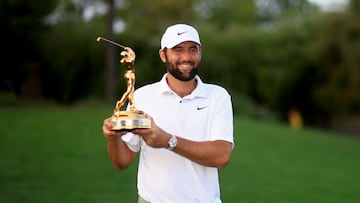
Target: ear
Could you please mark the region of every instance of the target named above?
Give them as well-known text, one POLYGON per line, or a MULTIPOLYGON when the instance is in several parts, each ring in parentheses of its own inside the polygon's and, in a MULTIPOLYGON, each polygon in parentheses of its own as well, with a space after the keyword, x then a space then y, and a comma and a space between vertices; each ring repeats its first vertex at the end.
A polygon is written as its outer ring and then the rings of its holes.
POLYGON ((164 51, 164 49, 160 49, 159 52, 160 60, 161 58, 162 62, 166 63, 165 49, 164 51))
POLYGON ((202 49, 200 45, 199 50, 199 62, 202 58, 202 49))

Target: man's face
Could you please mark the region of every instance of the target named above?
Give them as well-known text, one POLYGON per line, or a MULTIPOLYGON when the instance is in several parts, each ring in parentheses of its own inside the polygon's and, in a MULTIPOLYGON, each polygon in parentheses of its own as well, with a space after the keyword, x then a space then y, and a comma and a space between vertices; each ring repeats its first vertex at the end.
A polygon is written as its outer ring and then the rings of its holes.
POLYGON ((188 41, 179 44, 172 48, 168 48, 163 51, 163 57, 160 53, 161 58, 166 64, 168 72, 172 75, 177 79, 183 81, 189 81, 193 79, 198 72, 198 69, 201 58, 201 50, 199 44, 192 42, 188 41))

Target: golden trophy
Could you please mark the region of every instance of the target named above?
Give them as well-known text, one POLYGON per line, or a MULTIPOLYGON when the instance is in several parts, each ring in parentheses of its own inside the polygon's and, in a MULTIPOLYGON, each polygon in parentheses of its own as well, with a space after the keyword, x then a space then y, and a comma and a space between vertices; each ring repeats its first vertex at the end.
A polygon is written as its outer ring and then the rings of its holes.
POLYGON ((123 48, 125 50, 120 53, 121 58, 120 63, 126 66, 126 71, 125 69, 124 77, 127 83, 127 88, 126 92, 122 95, 121 99, 117 101, 111 120, 112 126, 112 130, 123 130, 130 131, 137 128, 151 128, 151 123, 150 119, 146 118, 144 112, 136 109, 135 104, 134 98, 135 80, 135 55, 134 51, 130 48, 101 37, 97 37, 97 41, 103 40, 123 48), (120 110, 125 105, 128 100, 129 104, 129 110, 120 110))

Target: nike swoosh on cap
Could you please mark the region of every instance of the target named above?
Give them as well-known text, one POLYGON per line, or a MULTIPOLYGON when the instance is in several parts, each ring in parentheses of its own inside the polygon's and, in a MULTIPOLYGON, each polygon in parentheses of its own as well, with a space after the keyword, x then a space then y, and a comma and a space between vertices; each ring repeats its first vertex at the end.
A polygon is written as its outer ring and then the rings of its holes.
POLYGON ((177 35, 181 35, 187 32, 188 31, 183 31, 185 32, 178 32, 177 35))

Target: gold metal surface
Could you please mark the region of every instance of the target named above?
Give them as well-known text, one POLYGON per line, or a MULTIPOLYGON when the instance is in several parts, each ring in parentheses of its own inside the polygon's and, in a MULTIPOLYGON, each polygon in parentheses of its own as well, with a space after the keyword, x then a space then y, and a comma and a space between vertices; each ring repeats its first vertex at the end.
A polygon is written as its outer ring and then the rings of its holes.
POLYGON ((144 112, 137 110, 135 106, 134 96, 135 82, 135 60, 136 56, 134 51, 129 47, 127 47, 107 39, 98 36, 97 41, 103 40, 110 43, 123 48, 124 49, 120 54, 121 58, 120 63, 125 66, 125 70, 124 77, 127 84, 127 88, 120 99, 117 101, 111 121, 113 127, 112 130, 130 130, 138 128, 150 128, 151 124, 150 119, 146 118, 144 112), (120 110, 125 105, 128 100, 129 104, 129 110, 126 111, 120 110))

